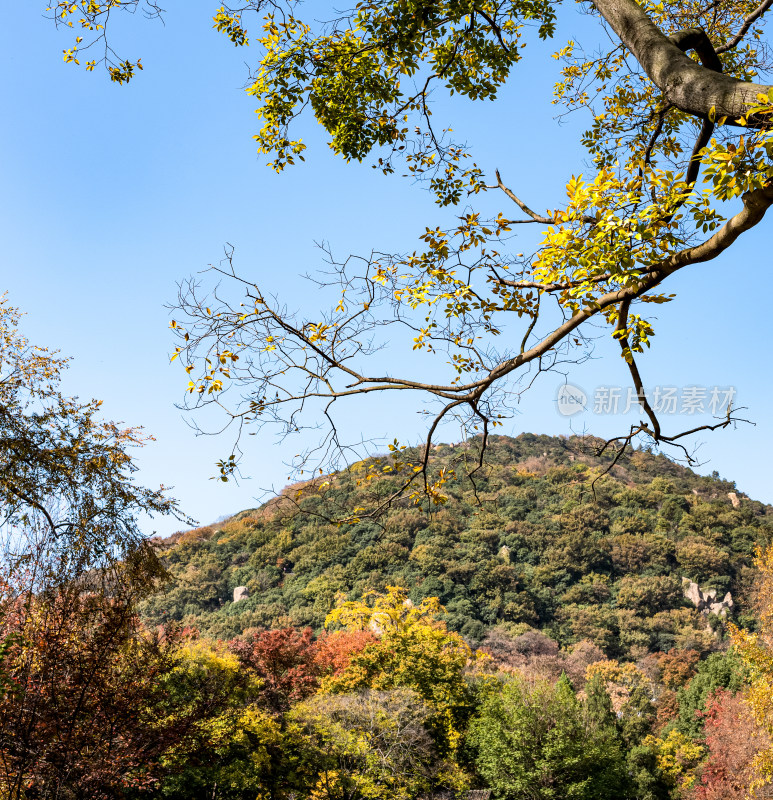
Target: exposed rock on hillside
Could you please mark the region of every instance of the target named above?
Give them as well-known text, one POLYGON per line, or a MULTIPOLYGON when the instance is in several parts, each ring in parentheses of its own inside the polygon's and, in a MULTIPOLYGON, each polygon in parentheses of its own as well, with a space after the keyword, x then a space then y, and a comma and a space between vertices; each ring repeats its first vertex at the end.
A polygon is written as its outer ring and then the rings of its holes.
POLYGON ((727 592, 724 598, 720 601, 717 600, 717 593, 716 589, 710 589, 704 593, 697 584, 686 577, 682 577, 684 596, 694 604, 700 613, 707 615, 711 613, 715 614, 724 618, 727 614, 734 606, 734 602, 731 593, 727 592))

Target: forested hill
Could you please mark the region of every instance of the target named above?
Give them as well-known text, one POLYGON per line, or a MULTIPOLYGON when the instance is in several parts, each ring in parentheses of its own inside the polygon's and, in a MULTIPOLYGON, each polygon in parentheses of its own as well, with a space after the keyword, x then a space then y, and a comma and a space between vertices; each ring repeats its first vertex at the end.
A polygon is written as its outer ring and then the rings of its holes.
MULTIPOLYGON (((637 658, 647 651, 694 647, 705 652, 715 644, 723 626, 717 617, 700 613, 683 594, 682 577, 696 581, 704 592, 715 588, 720 599, 729 590, 736 602, 731 614, 743 621, 755 547, 773 539, 773 508, 747 498, 725 479, 700 476, 660 455, 641 450, 630 452, 590 490, 591 480, 609 464, 593 456, 587 440, 527 435, 491 438, 484 469, 476 475, 477 493, 470 481, 454 477, 443 487, 449 500, 429 513, 403 498, 379 521, 337 526, 323 521, 322 502, 365 506, 373 500, 373 481, 363 480, 368 465, 331 477, 325 501, 300 489, 302 514, 292 502, 273 501, 260 508, 243 511, 221 524, 176 534, 157 545, 174 578, 165 590, 144 602, 142 612, 150 623, 179 620, 211 636, 230 639, 246 630, 306 625, 319 629, 339 592, 351 598, 392 585, 407 586, 414 603, 427 596, 439 596, 447 611, 447 624, 473 642, 482 639, 489 627, 502 626, 513 634, 539 627, 563 645, 589 638, 612 657, 637 658), (236 586, 247 586, 250 597, 232 603, 236 586)), ((470 447, 441 445, 434 456, 465 458, 470 447)), ((383 470, 384 459, 374 461, 382 492, 397 481, 383 470)), ((285 496, 299 496, 295 486, 285 496)))

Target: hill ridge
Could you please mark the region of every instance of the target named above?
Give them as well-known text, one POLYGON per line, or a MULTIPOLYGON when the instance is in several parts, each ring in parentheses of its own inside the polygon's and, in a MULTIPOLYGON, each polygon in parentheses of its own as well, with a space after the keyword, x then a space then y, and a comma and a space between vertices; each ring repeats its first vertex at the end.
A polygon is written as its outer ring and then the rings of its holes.
MULTIPOLYGON (((722 643, 724 619, 702 615, 683 594, 682 577, 722 596, 729 590, 736 601, 730 615, 745 621, 755 548, 773 539, 773 508, 748 497, 731 482, 714 475, 702 476, 660 454, 638 449, 625 454, 611 471, 595 482, 595 495, 588 490, 589 477, 604 471, 609 462, 592 455, 589 439, 525 434, 491 437, 475 494, 461 477, 451 477, 443 488, 449 498, 443 506, 421 509, 403 497, 379 520, 339 526, 325 522, 325 508, 365 505, 395 485, 396 476, 381 470, 395 459, 379 456, 326 478, 328 486, 322 494, 309 490, 310 482, 286 487, 279 499, 240 512, 221 524, 179 533, 156 543, 174 579, 167 589, 144 602, 142 614, 154 624, 175 619, 216 637, 231 638, 247 630, 292 625, 319 628, 340 593, 352 598, 389 585, 405 585, 414 601, 437 595, 445 606, 448 625, 476 643, 494 626, 515 634, 537 627, 564 646, 588 639, 610 656, 632 658, 677 646, 709 651, 722 643), (249 597, 233 604, 233 589, 248 586, 249 597)), ((434 466, 458 449, 476 449, 479 441, 463 445, 438 445, 431 458, 434 466)), ((410 448, 400 455, 405 461, 418 455, 410 448)))

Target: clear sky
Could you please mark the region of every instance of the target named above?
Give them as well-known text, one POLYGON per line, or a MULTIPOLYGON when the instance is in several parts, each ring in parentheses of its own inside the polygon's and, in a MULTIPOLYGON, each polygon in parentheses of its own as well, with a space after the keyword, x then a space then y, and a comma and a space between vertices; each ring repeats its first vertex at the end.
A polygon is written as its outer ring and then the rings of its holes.
MULTIPOLYGON (((298 276, 322 263, 313 243, 325 239, 339 255, 414 248, 425 225, 448 224, 456 212, 437 209, 429 195, 400 177, 385 178, 367 166, 347 166, 328 151, 315 127, 304 133, 309 146, 307 163, 276 176, 254 151, 254 101, 242 91, 250 49, 235 49, 211 28, 214 4, 170 2, 165 25, 134 18, 120 28, 130 56, 141 55, 145 69, 128 87, 111 84, 103 74, 64 65, 61 50, 71 42, 41 16, 46 4, 18 3, 5 7, 0 35, 0 95, 5 121, 0 128, 0 286, 26 314, 22 328, 33 342, 56 347, 75 359, 64 384, 67 393, 103 399, 107 417, 144 426, 156 439, 137 454, 142 483, 172 485, 185 511, 203 523, 252 505, 265 487, 282 488, 294 447, 267 437, 252 437, 243 470, 250 479, 227 485, 211 480, 215 461, 227 453, 227 441, 193 435, 175 404, 182 399, 187 376, 168 360, 172 346, 167 305, 175 300, 177 283, 220 259, 226 242, 235 246, 239 268, 300 306, 313 307, 315 291, 298 276)), ((654 348, 640 362, 647 386, 736 387, 736 399, 756 425, 700 436, 701 472, 716 470, 753 497, 773 503, 769 462, 773 443, 771 358, 769 354, 770 222, 765 221, 722 258, 679 274, 668 286, 678 301, 660 308, 654 348)), ((499 103, 475 106, 455 101, 440 106, 460 138, 473 144, 476 160, 491 174, 496 166, 534 208, 559 205, 567 177, 584 169, 575 140, 586 119, 558 123, 549 101, 556 63, 531 46, 499 103)), ((597 387, 629 385, 623 363, 611 349, 601 344, 596 359, 572 370, 567 379, 588 395, 591 409, 570 418, 557 413, 558 376, 549 376, 530 394, 503 432, 616 434, 626 429, 630 416, 592 413, 597 387)), ((403 405, 353 412, 348 425, 367 436, 416 439, 422 421, 403 405)), ((586 18, 566 22, 556 38, 593 36, 586 18)), ((159 519, 147 528, 167 535, 179 526, 159 519)), ((514 210, 491 198, 485 204, 512 215, 514 210)), ((686 427, 681 416, 672 425, 686 427)))

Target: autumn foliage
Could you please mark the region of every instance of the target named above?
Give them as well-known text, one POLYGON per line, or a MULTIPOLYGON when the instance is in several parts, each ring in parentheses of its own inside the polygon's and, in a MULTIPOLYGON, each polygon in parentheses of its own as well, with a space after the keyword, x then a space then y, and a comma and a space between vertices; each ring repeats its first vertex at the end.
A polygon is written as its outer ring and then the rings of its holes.
POLYGON ((368 632, 352 632, 342 631, 316 638, 310 627, 300 631, 292 628, 255 633, 244 639, 232 640, 231 648, 238 656, 244 666, 254 671, 264 683, 262 698, 268 709, 274 713, 286 712, 293 704, 310 696, 318 689, 321 679, 327 675, 337 675, 347 666, 352 656, 377 638, 368 632))
POLYGON ((708 751, 708 757, 703 767, 701 778, 694 791, 694 800, 745 800, 753 783, 758 776, 755 767, 755 759, 769 744, 768 736, 756 723, 744 696, 719 688, 712 693, 704 715, 705 745, 708 751))
POLYGON ((138 634, 137 621, 130 607, 97 595, 82 596, 66 589, 7 608, 2 623, 2 636, 11 642, 2 662, 10 683, 0 698, 0 792, 10 800, 39 797, 106 798, 125 786, 147 786, 146 763, 164 747, 163 741, 137 711, 149 705, 165 660, 165 646, 156 638, 138 634))
POLYGON ((514 635, 501 628, 488 641, 488 652, 476 651, 441 621, 442 608, 435 598, 414 606, 404 588, 393 586, 358 600, 341 600, 327 619, 332 631, 316 634, 309 628, 254 631, 228 642, 204 639, 193 628, 144 628, 130 599, 68 589, 3 602, 0 617, 0 797, 4 800, 124 800, 212 798, 219 800, 394 800, 408 800, 487 784, 508 800, 528 791, 537 800, 564 796, 582 800, 740 800, 759 775, 758 762, 770 743, 737 679, 736 658, 719 652, 704 660, 688 649, 653 655, 636 664, 609 658, 587 641, 567 650, 536 630, 514 635))

